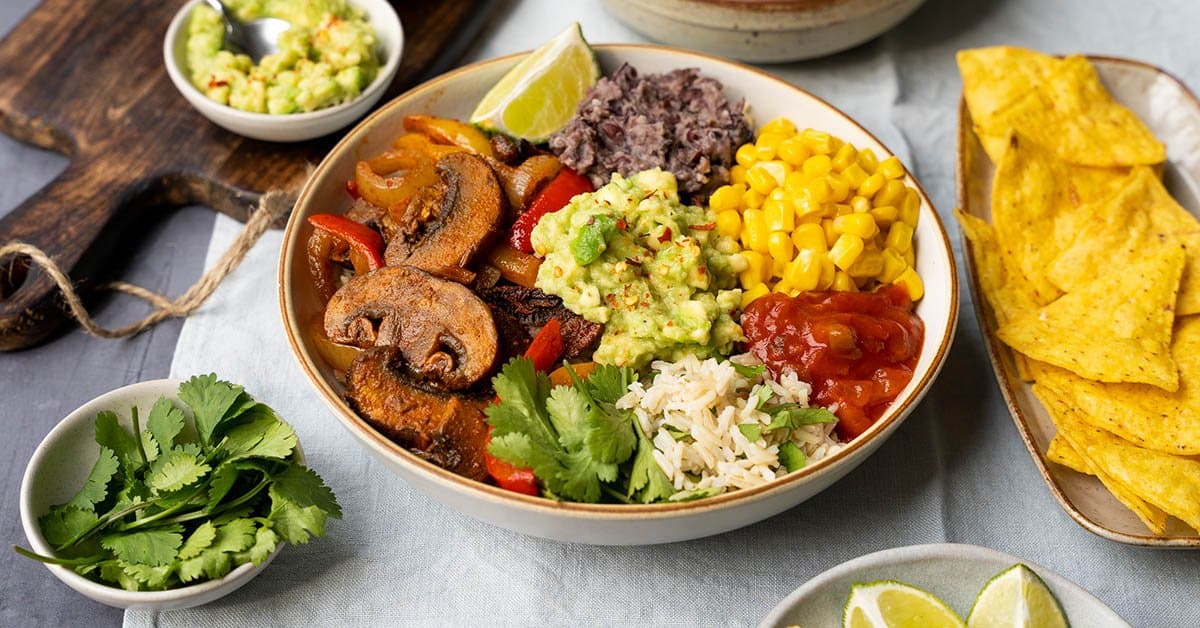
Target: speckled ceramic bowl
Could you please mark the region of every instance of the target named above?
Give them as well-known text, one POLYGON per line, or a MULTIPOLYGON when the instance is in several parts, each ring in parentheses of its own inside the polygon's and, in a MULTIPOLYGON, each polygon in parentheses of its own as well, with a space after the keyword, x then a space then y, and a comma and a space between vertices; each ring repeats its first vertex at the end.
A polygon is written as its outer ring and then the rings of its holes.
MULTIPOLYGON (((925 281, 926 295, 916 308, 927 329, 914 377, 879 421, 843 449, 807 467, 759 487, 737 491, 694 502, 642 505, 562 503, 515 493, 458 476, 416 456, 383 436, 349 407, 334 373, 320 358, 306 328, 323 309, 307 267, 305 249, 312 230, 305 218, 317 212, 343 212, 351 201, 344 188, 358 161, 384 151, 403 130, 402 117, 417 113, 466 119, 478 101, 522 56, 515 55, 463 67, 413 89, 380 109, 348 134, 319 165, 301 193, 285 233, 279 279, 283 322, 292 350, 318 395, 327 403, 337 421, 365 448, 405 481, 463 513, 504 528, 551 539, 598 544, 632 545, 668 542, 708 536, 754 523, 801 503, 826 488, 865 460, 896 430, 927 391, 942 366, 954 334, 958 307, 958 291, 955 264, 944 228, 924 191, 916 235, 917 269, 925 281)), ((732 99, 746 98, 753 118, 761 123, 782 115, 837 135, 861 147, 869 147, 882 157, 892 153, 864 128, 831 105, 790 84, 758 70, 717 58, 659 46, 603 45, 595 48, 602 71, 611 72, 624 61, 647 73, 690 67, 721 81, 732 99)), ((921 189, 911 176, 907 182, 921 189)))
POLYGON ((631 28, 657 41, 751 62, 773 63, 808 59, 832 54, 861 44, 892 28, 915 11, 925 0, 604 0, 604 4, 611 14, 631 28))

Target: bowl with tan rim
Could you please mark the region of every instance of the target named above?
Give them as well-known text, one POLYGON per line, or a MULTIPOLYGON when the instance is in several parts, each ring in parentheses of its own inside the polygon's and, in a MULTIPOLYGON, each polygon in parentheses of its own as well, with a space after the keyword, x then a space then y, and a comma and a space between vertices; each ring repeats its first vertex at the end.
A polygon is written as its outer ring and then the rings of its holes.
MULTIPOLYGON (((663 543, 709 536, 754 523, 795 506, 822 491, 870 456, 903 422, 930 387, 945 360, 955 329, 958 307, 958 288, 954 261, 946 231, 928 198, 911 175, 906 182, 919 190, 923 202, 915 238, 917 267, 927 291, 915 310, 925 324, 925 339, 913 378, 879 420, 869 430, 832 455, 764 485, 690 502, 641 505, 572 503, 518 494, 456 475, 421 458, 388 439, 352 410, 343 397, 344 389, 332 369, 322 360, 309 333, 310 323, 324 310, 306 265, 306 244, 312 232, 306 218, 313 213, 344 211, 352 201, 344 189, 358 161, 385 151, 403 130, 402 118, 419 113, 466 120, 481 97, 522 57, 515 55, 472 64, 438 77, 398 97, 358 125, 326 157, 303 188, 286 230, 279 268, 279 294, 285 330, 293 352, 314 391, 328 406, 334 419, 363 447, 405 482, 468 516, 517 532, 561 541, 621 545, 663 543)), ((731 100, 746 99, 753 119, 762 122, 782 115, 839 136, 859 147, 871 147, 879 156, 892 153, 869 132, 833 106, 804 91, 764 72, 722 59, 665 47, 636 45, 603 45, 594 47, 602 70, 609 73, 625 62, 648 74, 693 67, 723 83, 731 100)))

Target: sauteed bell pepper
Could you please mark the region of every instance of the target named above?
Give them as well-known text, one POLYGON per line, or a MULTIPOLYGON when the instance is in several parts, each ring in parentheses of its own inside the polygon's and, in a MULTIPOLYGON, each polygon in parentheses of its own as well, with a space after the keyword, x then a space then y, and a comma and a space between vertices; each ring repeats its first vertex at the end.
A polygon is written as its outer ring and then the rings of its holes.
POLYGON ((565 167, 531 200, 527 211, 519 216, 514 223, 510 235, 510 244, 515 248, 526 253, 532 253, 531 235, 534 228, 544 215, 561 209, 576 195, 595 191, 590 180, 565 167))
MULTIPOLYGON (((562 356, 564 349, 560 322, 556 319, 551 319, 541 329, 525 352, 525 356, 531 360, 535 369, 542 372, 549 371, 562 356)), ((534 496, 539 495, 537 481, 532 470, 515 466, 493 457, 485 448, 485 465, 488 472, 500 487, 511 491, 534 496)), ((489 427, 487 440, 490 445, 492 428, 489 427)))
POLYGON ((383 256, 384 244, 382 236, 371 228, 341 216, 323 213, 311 215, 308 220, 313 227, 331 234, 347 242, 351 250, 351 258, 357 273, 364 273, 382 267, 384 263, 383 256))

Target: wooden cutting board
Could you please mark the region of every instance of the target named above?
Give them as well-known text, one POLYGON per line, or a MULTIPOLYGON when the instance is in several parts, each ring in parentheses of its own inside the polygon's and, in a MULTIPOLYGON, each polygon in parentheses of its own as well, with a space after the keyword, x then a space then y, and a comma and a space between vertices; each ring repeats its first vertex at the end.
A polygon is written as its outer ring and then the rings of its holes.
MULTIPOLYGON (((98 282, 113 265, 113 256, 128 257, 137 251, 114 251, 115 235, 137 229, 148 213, 183 205, 202 204, 239 219, 245 219, 260 193, 272 188, 290 188, 301 184, 308 165, 319 161, 342 133, 300 144, 275 144, 243 138, 210 123, 186 102, 167 77, 161 54, 166 27, 183 2, 156 0, 46 0, 0 42, 0 130, 15 139, 70 156, 69 166, 53 181, 0 220, 0 244, 19 239, 44 249, 81 287, 98 282)), ((472 0, 395 3, 405 31, 405 47, 399 69, 381 105, 423 78, 451 41, 464 38, 463 28, 480 26, 487 2, 472 0)), ((14 350, 39 343, 69 320, 58 290, 46 274, 19 258, 0 261, 0 351, 14 350)))

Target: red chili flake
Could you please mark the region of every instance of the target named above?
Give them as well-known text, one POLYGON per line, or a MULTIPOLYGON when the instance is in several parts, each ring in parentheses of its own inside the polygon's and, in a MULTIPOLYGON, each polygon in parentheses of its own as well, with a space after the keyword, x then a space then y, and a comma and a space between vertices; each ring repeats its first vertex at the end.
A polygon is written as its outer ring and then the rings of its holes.
POLYGON ((669 227, 665 227, 663 232, 658 238, 658 242, 666 242, 672 239, 672 231, 669 227))
POLYGON ((211 89, 227 86, 228 82, 224 80, 219 80, 214 78, 209 80, 208 87, 211 89))
POLYGON ((714 223, 699 224, 695 225, 690 225, 689 228, 693 230, 708 231, 714 230, 716 226, 714 221, 714 223))
POLYGON ((628 227, 626 220, 622 218, 616 221, 615 225, 618 230, 624 231, 628 227))

